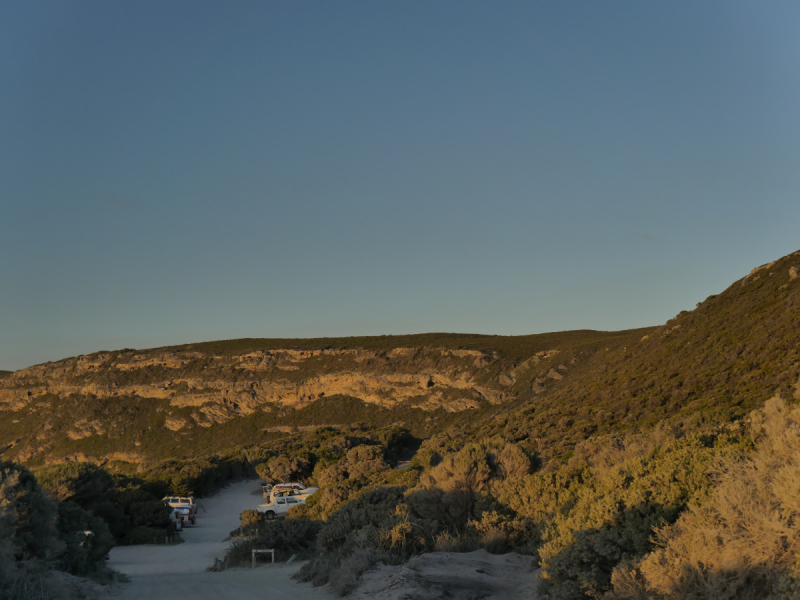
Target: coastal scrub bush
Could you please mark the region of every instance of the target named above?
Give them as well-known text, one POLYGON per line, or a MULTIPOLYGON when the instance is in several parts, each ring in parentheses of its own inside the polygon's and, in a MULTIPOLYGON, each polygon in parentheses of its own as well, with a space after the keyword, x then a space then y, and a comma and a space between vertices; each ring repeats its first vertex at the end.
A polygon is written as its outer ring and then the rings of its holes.
POLYGON ((355 589, 361 576, 368 570, 381 562, 389 562, 388 555, 380 550, 367 546, 356 548, 352 553, 343 558, 337 567, 330 573, 328 582, 331 590, 339 596, 345 596, 355 589))
POLYGON ((392 525, 392 519, 397 507, 402 501, 404 488, 398 487, 382 487, 364 492, 355 499, 343 505, 340 509, 328 516, 327 522, 323 524, 319 532, 316 543, 317 555, 314 560, 303 566, 296 576, 301 581, 310 581, 315 585, 325 585, 333 576, 342 590, 346 589, 351 578, 345 573, 334 575, 345 563, 345 571, 351 574, 359 570, 358 566, 364 564, 362 559, 354 558, 346 563, 347 559, 365 549, 380 556, 388 556, 381 552, 378 540, 382 532, 392 525))
POLYGON ((509 511, 487 510, 481 516, 480 520, 473 520, 468 523, 468 531, 473 532, 478 539, 481 547, 494 554, 500 554, 511 551, 531 555, 537 554, 538 545, 540 541, 535 523, 531 520, 514 514, 509 511))
MULTIPOLYGON (((143 537, 139 535, 133 537, 129 535, 132 528, 161 529, 154 535, 161 536, 171 532, 170 509, 151 491, 154 486, 148 485, 144 480, 117 474, 113 475, 102 468, 89 463, 64 463, 39 470, 36 475, 43 488, 55 496, 59 501, 70 502, 102 519, 115 539, 122 543, 131 543, 131 539, 143 537)), ((153 536, 148 541, 152 542, 153 536)))
POLYGON ((634 598, 638 593, 658 598, 738 599, 761 597, 796 597, 800 587, 800 408, 788 408, 778 396, 767 402, 763 410, 753 412, 750 417, 751 433, 757 444, 756 450, 746 457, 731 455, 721 460, 715 471, 715 489, 702 504, 690 506, 674 525, 659 529, 656 538, 656 549, 638 563, 624 566, 615 573, 615 593, 618 598, 634 598))
POLYGON ((300 456, 291 457, 284 455, 280 455, 269 459, 266 463, 259 464, 256 468, 257 475, 267 481, 278 483, 293 481, 305 480, 310 476, 311 470, 311 464, 308 459, 300 456))
POLYGON ((433 546, 433 537, 430 530, 426 528, 424 524, 410 519, 407 506, 399 503, 395 509, 394 513, 378 533, 377 540, 378 547, 393 558, 393 563, 404 562, 415 555, 429 551, 433 546))
POLYGON ((42 490, 33 474, 26 468, 11 462, 0 461, 0 600, 42 600, 74 598, 74 594, 51 576, 49 570, 54 567, 76 574, 96 574, 103 568, 105 554, 114 542, 103 521, 72 503, 56 502, 42 490), (91 539, 84 531, 93 531, 91 539))
POLYGON ((386 524, 388 517, 393 514, 397 505, 403 498, 403 488, 395 487, 382 487, 364 493, 354 500, 349 502, 337 511, 329 516, 319 535, 318 544, 320 549, 329 551, 345 544, 352 533, 367 529, 377 529, 386 524))
POLYGON ((642 436, 629 436, 611 443, 607 439, 596 442, 598 452, 590 451, 593 442, 589 442, 573 455, 573 460, 554 471, 492 481, 490 492, 499 505, 516 516, 518 532, 502 532, 498 522, 495 545, 502 547, 500 539, 513 539, 513 544, 530 552, 536 547, 541 560, 547 591, 553 599, 598 597, 611 588, 612 569, 625 562, 642 556, 652 549, 651 538, 655 529, 665 523, 673 523, 689 503, 697 504, 710 493, 712 481, 708 471, 716 461, 728 456, 738 456, 748 445, 748 440, 722 433, 713 436, 693 434, 680 438, 670 435, 661 436, 662 445, 644 441, 642 436))
POLYGON ((239 537, 234 539, 226 555, 231 564, 235 566, 247 564, 251 559, 251 550, 259 548, 274 548, 276 561, 286 561, 294 554, 303 559, 310 557, 315 545, 322 523, 306 519, 288 519, 284 518, 272 521, 262 521, 252 525, 239 537))
POLYGON ((712 481, 708 471, 718 460, 741 453, 746 445, 739 439, 723 435, 712 438, 692 434, 678 440, 671 440, 639 458, 633 458, 605 468, 597 467, 578 489, 573 505, 562 507, 546 524, 542 531, 543 543, 539 550, 545 572, 554 588, 553 597, 571 597, 579 592, 598 595, 610 588, 611 571, 618 563, 644 554, 650 550, 653 531, 660 524, 674 522, 687 505, 701 501, 710 492, 712 481))
POLYGON ((240 513, 240 526, 236 529, 230 532, 230 537, 251 537, 257 534, 258 527, 264 523, 265 519, 264 515, 256 510, 248 509, 240 513))
MULTIPOLYGON (((24 526, 26 519, 20 519, 20 511, 24 512, 31 501, 22 502, 19 489, 15 490, 18 471, 12 463, 0 462, 0 544, 0 600, 29 600, 33 598, 41 600, 55 600, 58 596, 49 581, 45 568, 41 561, 32 558, 37 550, 26 547, 24 536, 17 537, 15 527, 20 524, 24 526)), ((55 542, 54 530, 50 527, 38 532, 47 535, 51 544, 55 542)), ((33 512, 47 518, 50 511, 43 512, 35 510, 37 502, 33 502, 33 512)), ((23 491, 26 486, 29 482, 23 482, 23 491)))
POLYGON ((27 468, 9 461, 0 461, 0 527, 5 531, 11 546, 10 550, 16 560, 46 559, 54 557, 61 549, 56 528, 57 506, 43 491, 33 474, 27 468))
POLYGON ((474 493, 486 491, 493 475, 493 471, 485 447, 479 444, 469 444, 461 450, 455 453, 446 455, 441 462, 423 475, 420 481, 424 487, 430 489, 438 489, 445 492, 463 492, 474 493))
POLYGON ((59 503, 57 524, 59 536, 65 547, 59 559, 59 569, 75 575, 84 576, 99 572, 105 565, 105 557, 114 545, 114 540, 105 521, 74 503, 68 501, 59 503))
POLYGON ((472 443, 458 451, 444 456, 438 464, 422 474, 420 480, 420 488, 408 493, 406 501, 414 517, 440 524, 451 534, 464 533, 469 521, 481 518, 481 514, 493 506, 491 491, 494 485, 507 479, 516 480, 530 473, 533 464, 527 453, 518 446, 494 439, 483 443, 472 443))
POLYGON ((102 496, 115 486, 112 475, 103 469, 91 463, 68 462, 38 470, 35 475, 41 486, 56 497, 60 501, 72 501, 80 505, 102 496))
POLYGON ((17 563, 8 551, 9 544, 0 537, 0 600, 66 600, 67 596, 64 590, 52 582, 46 570, 40 564, 22 563, 17 563))
POLYGON ((315 471, 314 477, 319 486, 328 486, 348 479, 353 480, 372 477, 391 468, 385 459, 384 447, 374 445, 361 444, 350 449, 345 456, 337 462, 327 467, 315 471))

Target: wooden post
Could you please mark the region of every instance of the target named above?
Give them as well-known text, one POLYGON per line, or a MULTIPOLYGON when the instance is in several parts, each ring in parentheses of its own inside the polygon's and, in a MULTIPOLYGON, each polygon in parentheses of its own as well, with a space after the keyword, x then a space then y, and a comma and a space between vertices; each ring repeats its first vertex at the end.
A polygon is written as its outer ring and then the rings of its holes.
POLYGON ((256 564, 256 553, 264 553, 268 552, 271 553, 272 562, 274 565, 275 559, 274 549, 252 549, 252 568, 255 568, 256 564))

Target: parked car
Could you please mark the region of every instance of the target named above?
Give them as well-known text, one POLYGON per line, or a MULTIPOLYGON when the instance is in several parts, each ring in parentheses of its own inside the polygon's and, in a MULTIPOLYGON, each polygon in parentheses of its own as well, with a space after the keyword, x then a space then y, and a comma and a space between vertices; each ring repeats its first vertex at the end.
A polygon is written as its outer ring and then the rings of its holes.
POLYGON ((176 531, 181 531, 183 527, 183 521, 182 516, 179 508, 173 508, 173 509, 170 515, 170 519, 175 526, 176 531))
POLYGON ((272 488, 269 495, 270 502, 276 498, 283 496, 294 496, 306 498, 319 490, 315 487, 307 487, 301 483, 294 482, 290 483, 275 484, 272 488))
POLYGON ((288 497, 277 497, 271 502, 259 505, 258 507, 258 511, 263 514, 267 520, 272 520, 278 517, 284 516, 289 509, 300 504, 305 504, 305 497, 286 496, 288 497))
POLYGON ((161 500, 174 508, 183 507, 190 507, 195 508, 195 500, 193 496, 189 495, 187 496, 166 496, 161 500))
POLYGON ((179 516, 183 527, 188 523, 192 524, 192 525, 196 524, 196 513, 192 507, 180 507, 175 509, 179 516))
POLYGON ((262 495, 264 499, 269 498, 273 487, 273 484, 262 482, 261 486, 262 488, 262 495))
POLYGON ((196 520, 197 508, 193 496, 167 496, 162 499, 167 505, 173 508, 177 516, 181 522, 181 528, 188 523, 192 524, 196 524, 196 520))

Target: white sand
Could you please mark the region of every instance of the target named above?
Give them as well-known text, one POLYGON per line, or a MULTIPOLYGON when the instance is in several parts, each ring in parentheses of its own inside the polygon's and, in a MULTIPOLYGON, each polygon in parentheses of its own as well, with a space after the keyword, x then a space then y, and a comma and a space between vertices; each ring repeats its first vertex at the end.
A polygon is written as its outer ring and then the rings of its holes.
MULTIPOLYGON (((117 547, 111 551, 110 566, 130 576, 131 583, 108 589, 108 594, 121 600, 302 600, 332 599, 336 597, 326 589, 296 582, 289 577, 300 568, 299 564, 266 564, 255 569, 239 568, 218 572, 205 572, 216 558, 222 558, 228 545, 223 541, 239 524, 239 513, 262 502, 258 482, 249 481, 231 485, 215 496, 201 501, 207 512, 200 509, 197 525, 183 530, 185 543, 171 546, 157 545, 117 547)), ((472 553, 435 553, 422 555, 401 566, 380 565, 366 574, 350 598, 354 600, 478 600, 534 600, 539 583, 534 560, 517 554, 493 555, 480 550, 472 553)))
POLYGON ((513 553, 501 555, 488 554, 484 549, 468 553, 448 553, 440 552, 421 555, 400 566, 381 565, 365 574, 357 588, 350 596, 350 600, 524 600, 535 600, 539 583, 535 560, 530 557, 513 553))
POLYGON ((239 514, 246 509, 253 509, 263 501, 258 482, 248 481, 230 485, 213 497, 197 501, 207 510, 200 508, 196 526, 186 527, 182 533, 185 543, 171 546, 163 545, 125 546, 112 548, 109 566, 129 576, 132 581, 109 593, 121 600, 234 600, 275 599, 310 600, 335 598, 323 589, 295 582, 290 577, 301 565, 269 564, 252 569, 231 569, 221 572, 205 572, 216 558, 222 558, 229 544, 223 541, 239 524, 239 514))

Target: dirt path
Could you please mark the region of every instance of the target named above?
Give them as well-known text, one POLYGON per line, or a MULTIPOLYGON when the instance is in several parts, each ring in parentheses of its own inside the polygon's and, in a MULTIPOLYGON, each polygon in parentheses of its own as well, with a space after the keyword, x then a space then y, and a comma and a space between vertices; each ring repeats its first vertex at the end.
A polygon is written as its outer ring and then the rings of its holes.
POLYGON ((300 566, 295 564, 287 566, 283 564, 261 566, 255 569, 231 569, 221 572, 205 572, 206 568, 213 564, 215 558, 222 558, 228 545, 223 539, 238 526, 240 513, 247 508, 253 509, 264 500, 251 492, 261 489, 257 482, 250 481, 233 484, 211 498, 200 500, 206 511, 200 508, 197 525, 186 528, 182 534, 185 543, 172 546, 125 546, 112 549, 109 566, 129 576, 132 583, 123 586, 114 596, 120 600, 265 600, 306 600, 329 599, 334 597, 322 589, 295 582, 289 578, 300 566))

